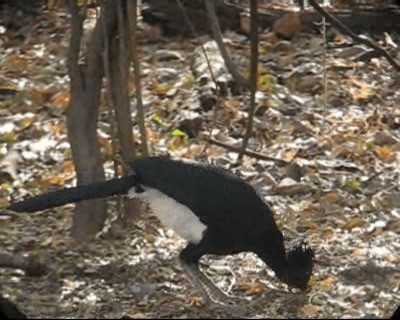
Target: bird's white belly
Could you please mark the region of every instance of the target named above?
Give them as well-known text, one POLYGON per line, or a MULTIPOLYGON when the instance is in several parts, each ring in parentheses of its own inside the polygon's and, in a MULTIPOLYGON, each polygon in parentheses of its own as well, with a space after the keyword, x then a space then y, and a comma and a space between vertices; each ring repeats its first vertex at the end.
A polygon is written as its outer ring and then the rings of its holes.
POLYGON ((156 189, 145 187, 145 191, 141 193, 136 193, 134 188, 129 190, 128 196, 132 198, 139 198, 149 203, 150 208, 164 226, 173 230, 181 237, 195 244, 200 242, 207 227, 199 219, 188 207, 179 203, 172 198, 168 196, 156 189))

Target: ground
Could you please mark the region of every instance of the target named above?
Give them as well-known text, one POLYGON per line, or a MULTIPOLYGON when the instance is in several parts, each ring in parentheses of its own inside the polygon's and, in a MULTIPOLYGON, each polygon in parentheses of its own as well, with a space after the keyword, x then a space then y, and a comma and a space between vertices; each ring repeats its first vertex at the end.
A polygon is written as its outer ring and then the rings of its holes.
MULTIPOLYGON (((298 164, 291 169, 301 167, 301 179, 283 183, 291 171, 275 162, 246 156, 240 166, 231 168, 238 154, 212 144, 205 148, 209 161, 231 169, 258 188, 273 209, 278 223, 288 242, 304 235, 317 254, 312 291, 305 293, 290 289, 275 278, 273 272, 251 253, 225 257, 204 257, 201 262, 202 269, 227 293, 244 301, 234 310, 210 309, 205 306, 177 263, 177 255, 186 243, 171 231, 163 229, 149 212, 123 222, 117 221, 115 199, 110 200, 110 217, 105 230, 91 244, 78 244, 70 237, 73 209, 70 205, 36 214, 18 214, 0 219, 0 252, 34 255, 46 262, 49 271, 42 277, 31 277, 16 269, 0 269, 1 291, 31 317, 52 318, 214 318, 218 317, 283 318, 388 318, 400 302, 400 189, 400 103, 399 76, 384 58, 375 58, 367 62, 356 60, 355 46, 350 39, 338 35, 327 49, 327 107, 323 107, 323 56, 320 35, 301 34, 291 41, 268 42, 269 37, 262 33, 260 64, 262 71, 254 134, 248 146, 260 153, 298 164)), ((19 20, 5 13, 0 20, 2 50, 0 60, 0 151, 4 159, 13 151, 18 151, 18 159, 10 167, 2 162, 1 205, 52 189, 75 183, 65 126, 65 109, 68 105, 69 80, 66 74, 66 51, 68 47, 69 16, 61 11, 53 11, 39 16, 19 14, 19 20)), ((227 144, 234 144, 240 141, 247 116, 247 99, 246 95, 224 97, 216 110, 205 111, 199 103, 199 90, 190 63, 197 42, 186 39, 169 39, 165 41, 147 41, 144 30, 141 40, 144 103, 146 108, 146 121, 152 153, 195 158, 204 151, 205 143, 199 138, 182 138, 183 131, 177 129, 183 120, 202 118, 204 125, 202 130, 227 144)), ((247 37, 231 32, 226 34, 237 62, 246 71, 245 59, 250 51, 247 37)), ((103 153, 111 155, 106 107, 102 106, 99 124, 103 153)), ((108 177, 112 176, 112 162, 105 163, 108 177)), ((383 36, 377 36, 380 45, 389 47, 383 36)), ((399 36, 394 34, 393 41, 399 44, 399 36)), ((399 59, 398 50, 393 53, 399 59)))

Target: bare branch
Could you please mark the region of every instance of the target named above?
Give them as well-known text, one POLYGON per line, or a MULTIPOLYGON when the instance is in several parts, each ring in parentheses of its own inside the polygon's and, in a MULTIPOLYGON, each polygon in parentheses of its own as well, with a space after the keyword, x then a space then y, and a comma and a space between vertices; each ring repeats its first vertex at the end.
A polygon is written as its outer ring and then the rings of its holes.
POLYGON ((210 25, 214 39, 217 44, 226 66, 233 78, 235 82, 241 87, 248 87, 248 83, 244 78, 237 70, 237 69, 233 63, 231 58, 223 42, 222 34, 215 11, 214 0, 205 0, 205 4, 210 25))
POLYGON ((67 60, 68 66, 68 73, 71 80, 71 86, 84 87, 84 79, 81 73, 80 67, 78 63, 79 59, 81 39, 83 30, 82 25, 86 15, 86 12, 83 14, 80 13, 76 0, 68 0, 68 4, 70 9, 71 15, 71 36, 70 43, 67 60))
POLYGON ((251 0, 250 3, 251 29, 250 35, 251 45, 251 50, 250 73, 250 84, 251 88, 250 97, 250 106, 248 114, 248 119, 245 136, 244 136, 242 144, 242 150, 239 154, 238 162, 239 160, 240 162, 247 147, 248 141, 252 133, 254 114, 255 109, 256 105, 255 97, 257 89, 257 83, 258 77, 257 73, 258 59, 258 9, 257 0, 251 0))
POLYGON ((400 66, 392 56, 385 50, 380 47, 371 40, 370 39, 359 36, 354 33, 328 12, 323 9, 315 0, 309 0, 309 4, 319 13, 327 19, 332 25, 345 34, 351 37, 356 42, 364 44, 374 49, 380 56, 384 56, 391 65, 398 71, 400 71, 400 66))
POLYGON ((210 137, 205 137, 205 139, 209 142, 213 144, 224 148, 228 150, 233 152, 242 153, 250 157, 257 159, 276 162, 275 163, 279 166, 285 166, 290 164, 287 161, 280 159, 272 157, 246 149, 246 150, 243 151, 241 147, 237 147, 223 143, 223 142, 216 140, 210 137))
POLYGON ((144 110, 143 106, 141 84, 140 67, 140 63, 138 55, 137 30, 137 0, 133 0, 133 5, 134 9, 132 23, 132 31, 133 35, 132 40, 132 57, 134 68, 134 78, 136 91, 137 107, 137 114, 141 136, 142 152, 143 157, 148 155, 148 150, 146 133, 145 122, 144 110))

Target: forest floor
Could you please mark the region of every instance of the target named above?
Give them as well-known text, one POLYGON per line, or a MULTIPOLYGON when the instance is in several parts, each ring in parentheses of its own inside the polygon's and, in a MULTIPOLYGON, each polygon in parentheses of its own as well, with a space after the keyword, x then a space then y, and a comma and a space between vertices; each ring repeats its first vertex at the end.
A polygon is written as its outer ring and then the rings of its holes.
MULTIPOLYGON (((116 200, 110 199, 109 227, 92 242, 85 245, 76 243, 70 236, 73 206, 69 205, 35 214, 20 214, 0 218, 0 252, 34 255, 45 261, 49 270, 44 277, 31 277, 16 269, 0 269, 1 293, 15 302, 29 317, 40 318, 366 318, 388 318, 400 302, 400 76, 383 57, 361 62, 356 56, 366 48, 354 44, 351 39, 339 34, 328 43, 326 61, 328 106, 324 108, 324 70, 322 36, 302 33, 291 41, 273 40, 265 33, 261 33, 259 90, 253 136, 248 147, 262 154, 281 159, 296 165, 280 167, 277 162, 245 156, 241 165, 231 169, 238 154, 212 144, 206 146, 199 133, 208 134, 226 144, 239 146, 245 130, 249 101, 247 94, 219 97, 217 107, 209 111, 199 101, 199 85, 191 63, 199 41, 179 38, 150 41, 143 30, 141 41, 142 82, 148 142, 152 153, 196 159, 205 152, 209 161, 232 170, 259 190, 274 211, 278 223, 288 241, 304 235, 317 254, 313 288, 306 293, 290 289, 275 278, 273 272, 251 253, 222 257, 206 256, 201 261, 202 270, 225 292, 244 301, 234 310, 209 308, 203 304, 199 294, 192 288, 177 262, 177 255, 186 243, 170 230, 165 230, 151 214, 143 214, 120 223, 116 222, 116 200), (300 169, 295 180, 287 179, 294 167, 300 169)), ((69 79, 65 70, 69 36, 69 16, 60 10, 35 15, 1 13, 0 24, 0 200, 1 206, 49 190, 75 185, 74 170, 65 129, 65 112, 69 100, 69 79)), ((107 177, 113 177, 112 151, 107 105, 101 106, 98 129, 105 158, 107 177)), ((227 31, 228 46, 241 70, 248 70, 250 45, 246 36, 227 31)), ((390 48, 388 38, 380 35, 375 38, 381 46, 390 48)), ((134 84, 132 80, 132 109, 135 116, 134 84)), ((394 43, 400 44, 400 35, 390 34, 394 43)), ((85 25, 89 30, 95 20, 93 15, 85 25)), ((138 127, 134 125, 135 140, 139 146, 138 127)), ((391 51, 400 62, 399 48, 391 51)))

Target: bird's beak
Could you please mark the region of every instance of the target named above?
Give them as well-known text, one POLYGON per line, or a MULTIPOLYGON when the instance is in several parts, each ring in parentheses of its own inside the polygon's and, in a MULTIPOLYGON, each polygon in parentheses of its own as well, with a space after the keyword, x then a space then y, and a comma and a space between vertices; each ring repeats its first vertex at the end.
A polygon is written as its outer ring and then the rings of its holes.
POLYGON ((311 290, 314 286, 316 281, 316 277, 315 275, 311 275, 308 281, 304 290, 306 292, 312 291, 311 290))

